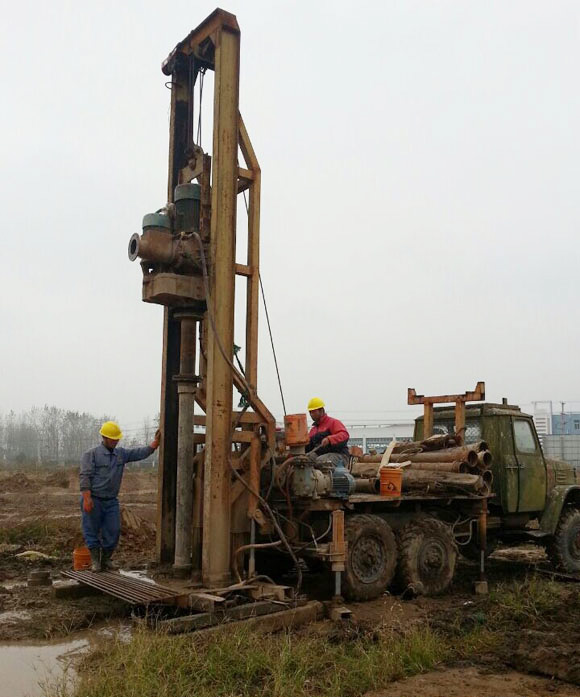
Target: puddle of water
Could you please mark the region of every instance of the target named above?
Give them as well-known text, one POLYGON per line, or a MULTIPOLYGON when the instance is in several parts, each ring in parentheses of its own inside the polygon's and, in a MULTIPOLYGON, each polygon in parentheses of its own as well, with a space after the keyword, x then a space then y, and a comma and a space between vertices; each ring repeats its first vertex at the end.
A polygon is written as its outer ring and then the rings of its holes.
POLYGON ((128 643, 132 637, 132 626, 128 624, 114 627, 109 626, 105 626, 99 629, 96 633, 99 638, 104 640, 117 639, 124 643, 128 643))
POLYGON ((51 686, 50 692, 55 693, 55 686, 59 688, 59 695, 66 688, 71 689, 74 685, 76 674, 74 667, 75 661, 93 645, 103 641, 109 642, 117 638, 126 643, 131 640, 131 626, 126 624, 105 625, 97 629, 77 633, 74 639, 66 642, 56 641, 25 643, 0 643, 0 697, 43 697, 51 686))
POLYGON ((155 581, 148 576, 146 570, 120 570, 120 574, 128 577, 133 578, 144 581, 148 583, 155 584, 155 581))
POLYGON ((0 644, 0 697, 42 697, 45 693, 42 688, 48 684, 57 684, 72 687, 75 676, 71 663, 82 651, 86 651, 89 646, 88 640, 82 639, 64 643, 50 644, 0 644))

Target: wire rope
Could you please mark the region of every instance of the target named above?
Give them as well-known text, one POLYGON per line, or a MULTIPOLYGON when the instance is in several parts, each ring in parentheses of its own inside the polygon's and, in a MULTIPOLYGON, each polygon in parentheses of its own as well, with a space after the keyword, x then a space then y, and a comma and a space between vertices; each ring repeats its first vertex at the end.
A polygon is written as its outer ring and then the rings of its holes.
MULTIPOLYGON (((273 354, 278 383, 283 409, 284 415, 288 414, 287 413, 284 396, 281 379, 277 357, 269 315, 261 274, 258 271, 259 282, 265 313, 269 336, 273 354)), ((243 194, 247 215, 249 215, 249 209, 245 190, 243 194)))

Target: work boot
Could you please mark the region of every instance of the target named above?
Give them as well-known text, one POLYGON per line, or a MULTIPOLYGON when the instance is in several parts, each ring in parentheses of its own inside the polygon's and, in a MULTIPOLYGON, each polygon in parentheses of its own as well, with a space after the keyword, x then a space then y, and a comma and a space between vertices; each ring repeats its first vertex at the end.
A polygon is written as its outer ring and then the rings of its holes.
POLYGON ((114 550, 107 550, 103 549, 101 557, 102 570, 107 571, 114 570, 118 568, 116 564, 110 559, 112 555, 114 550))
POLYGON ((92 561, 91 570, 94 572, 98 572, 102 571, 101 550, 100 548, 95 547, 90 549, 91 561, 92 561))

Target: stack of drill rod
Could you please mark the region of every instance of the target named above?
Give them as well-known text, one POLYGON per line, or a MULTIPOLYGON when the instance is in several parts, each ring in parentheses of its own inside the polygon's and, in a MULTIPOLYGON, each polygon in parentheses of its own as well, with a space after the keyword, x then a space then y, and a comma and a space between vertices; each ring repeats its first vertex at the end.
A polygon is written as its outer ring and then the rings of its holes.
POLYGON ((391 466, 403 466, 403 491, 430 493, 460 492, 482 494, 490 491, 492 480, 491 464, 492 456, 486 443, 482 441, 466 445, 459 445, 460 441, 456 436, 436 435, 422 441, 407 443, 396 443, 385 464, 383 455, 363 455, 353 459, 351 466, 351 472, 356 479, 356 491, 374 493, 379 491, 379 466, 387 464, 391 466))

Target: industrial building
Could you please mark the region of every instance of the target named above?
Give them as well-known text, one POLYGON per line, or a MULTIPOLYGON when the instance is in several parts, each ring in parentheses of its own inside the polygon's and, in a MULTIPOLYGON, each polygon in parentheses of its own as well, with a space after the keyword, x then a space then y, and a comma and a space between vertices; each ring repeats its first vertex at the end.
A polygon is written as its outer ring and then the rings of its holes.
POLYGON ((565 411, 566 402, 557 402, 547 401, 545 402, 534 402, 534 412, 533 417, 545 456, 552 458, 566 461, 580 467, 580 412, 574 411, 565 411), (554 412, 554 403, 560 406, 560 412, 554 412))
POLYGON ((384 452, 389 443, 394 440, 401 441, 408 441, 412 440, 414 425, 414 421, 408 420, 395 423, 381 424, 355 424, 353 425, 345 424, 350 435, 349 446, 359 446, 365 453, 371 450, 376 450, 378 454, 384 452))

